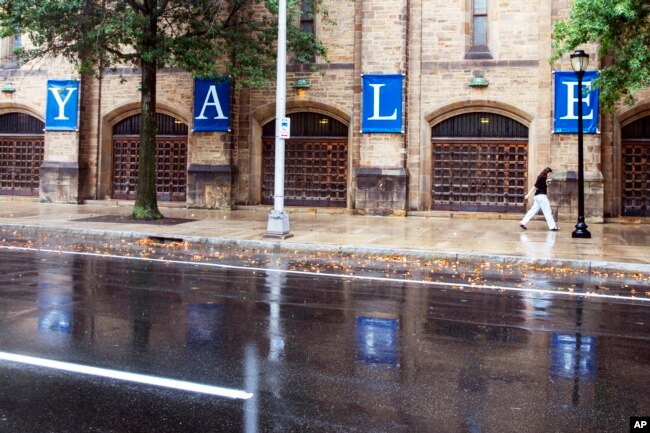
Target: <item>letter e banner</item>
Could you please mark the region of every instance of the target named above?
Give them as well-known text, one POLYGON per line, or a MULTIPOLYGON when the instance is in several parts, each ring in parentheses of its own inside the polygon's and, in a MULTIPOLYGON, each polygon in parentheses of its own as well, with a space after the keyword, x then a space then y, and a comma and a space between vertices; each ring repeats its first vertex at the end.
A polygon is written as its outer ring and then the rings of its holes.
POLYGON ((578 133, 578 103, 582 103, 583 115, 583 133, 588 134, 594 134, 598 132, 599 94, 597 89, 591 91, 592 83, 598 76, 598 71, 586 71, 582 81, 582 92, 578 88, 578 80, 574 72, 560 71, 555 71, 554 76, 555 84, 554 88, 555 92, 554 115, 554 133, 578 133))

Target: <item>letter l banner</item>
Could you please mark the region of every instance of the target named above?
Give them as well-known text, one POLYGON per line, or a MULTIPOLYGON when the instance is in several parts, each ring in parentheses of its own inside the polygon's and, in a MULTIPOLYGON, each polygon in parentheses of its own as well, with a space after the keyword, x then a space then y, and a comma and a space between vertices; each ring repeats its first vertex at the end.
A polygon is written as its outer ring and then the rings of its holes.
POLYGON ((366 74, 362 75, 363 83, 362 108, 361 133, 402 133, 403 129, 402 122, 403 88, 402 84, 403 78, 401 74, 366 74))
POLYGON ((76 131, 78 122, 79 80, 47 80, 46 117, 45 130, 69 131, 76 131))

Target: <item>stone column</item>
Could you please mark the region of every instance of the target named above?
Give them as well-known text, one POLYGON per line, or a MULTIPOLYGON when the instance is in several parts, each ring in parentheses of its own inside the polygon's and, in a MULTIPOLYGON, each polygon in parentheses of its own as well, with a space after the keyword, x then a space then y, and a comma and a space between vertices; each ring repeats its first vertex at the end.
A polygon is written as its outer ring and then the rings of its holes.
POLYGON ((40 169, 40 189, 39 198, 40 202, 61 203, 79 203, 79 179, 80 169, 78 160, 79 154, 79 131, 46 131, 44 139, 44 160, 40 169))
MULTIPOLYGON (((80 164, 81 156, 81 133, 79 129, 79 123, 91 124, 83 115, 89 115, 94 111, 91 107, 97 105, 97 101, 93 101, 93 93, 89 90, 93 83, 94 77, 82 77, 79 83, 78 107, 66 106, 65 110, 68 116, 77 109, 77 124, 75 130, 47 130, 47 120, 44 136, 44 155, 43 162, 40 168, 40 185, 39 198, 40 202, 59 203, 70 203, 75 204, 81 201, 80 189, 81 185, 80 178, 86 178, 87 163, 80 164), (79 109, 79 107, 85 107, 84 111, 79 109)), ((52 70, 52 76, 66 77, 73 74, 69 64, 61 64, 60 69, 52 70)), ((49 90, 44 89, 43 99, 47 100, 49 90)))
MULTIPOLYGON (((578 134, 553 134, 552 118, 548 123, 551 130, 548 152, 538 151, 538 159, 544 163, 538 163, 534 170, 538 172, 547 165, 545 161, 550 161, 550 166, 554 169, 553 176, 554 182, 550 193, 550 197, 553 207, 557 207, 558 220, 576 224, 578 213, 577 209, 578 195, 577 168, 578 164, 578 134)), ((605 188, 602 170, 602 138, 600 131, 596 134, 583 134, 584 146, 584 190, 585 218, 587 223, 602 223, 604 219, 604 204, 605 188)), ((550 12, 548 12, 548 2, 540 0, 540 6, 547 14, 550 13, 551 21, 568 19, 570 13, 570 3, 563 0, 553 0, 550 12)), ((547 41, 551 38, 551 28, 547 19, 545 25, 541 27, 543 31, 540 37, 540 50, 544 59, 550 57, 550 46, 547 41)), ((590 56, 588 70, 600 69, 602 60, 598 55, 597 45, 593 44, 589 44, 581 46, 590 56)), ((554 70, 572 71, 568 53, 554 65, 554 70)), ((609 116, 603 118, 603 112, 593 113, 601 117, 600 123, 607 131, 612 125, 604 125, 611 121, 609 116)), ((533 181, 536 172, 532 174, 529 168, 529 178, 533 181)), ((546 118, 539 119, 546 124, 546 118)), ((545 143, 546 139, 540 138, 540 141, 545 143)), ((544 112, 540 106, 540 113, 544 112)), ((544 88, 540 87, 541 94, 544 88)))
MULTIPOLYGON (((407 136, 403 133, 364 133, 359 135, 359 161, 356 171, 357 190, 355 200, 355 207, 359 213, 385 215, 394 214, 405 215, 407 196, 406 147, 407 136)), ((361 73, 368 74, 394 74, 406 72, 407 67, 408 33, 408 0, 395 0, 389 4, 382 0, 361 0, 359 6, 361 30, 359 39, 357 40, 361 73)), ((405 110, 403 121, 406 129, 409 110, 405 110)), ((355 109, 360 111, 357 118, 360 118, 361 104, 355 104, 355 109)))
POLYGON ((187 185, 187 206, 198 208, 231 209, 232 183, 232 173, 230 161, 231 145, 231 133, 217 132, 195 132, 190 135, 190 146, 187 185))

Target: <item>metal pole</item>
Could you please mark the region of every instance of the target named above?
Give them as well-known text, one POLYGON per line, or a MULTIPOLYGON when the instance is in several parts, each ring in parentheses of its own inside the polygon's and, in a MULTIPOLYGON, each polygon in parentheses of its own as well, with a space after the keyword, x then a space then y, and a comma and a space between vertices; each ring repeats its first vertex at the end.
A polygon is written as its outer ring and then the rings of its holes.
POLYGON ((584 75, 584 71, 577 71, 576 73, 578 80, 578 220, 575 229, 572 233, 572 238, 591 238, 591 233, 587 230, 587 226, 585 222, 584 209, 584 188, 583 149, 583 111, 582 80, 584 75))
POLYGON ((274 198, 274 207, 269 216, 265 237, 272 237, 284 239, 291 236, 289 233, 289 220, 288 216, 284 210, 284 183, 285 149, 285 140, 279 137, 281 119, 285 117, 286 107, 286 0, 279 0, 278 24, 277 61, 276 109, 275 146, 274 198))

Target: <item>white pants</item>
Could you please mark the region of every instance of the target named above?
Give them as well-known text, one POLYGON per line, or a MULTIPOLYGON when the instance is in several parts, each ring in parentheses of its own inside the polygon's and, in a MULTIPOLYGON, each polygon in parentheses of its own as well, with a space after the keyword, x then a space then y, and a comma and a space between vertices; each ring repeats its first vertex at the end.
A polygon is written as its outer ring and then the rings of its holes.
POLYGON ((542 194, 534 195, 534 202, 532 206, 521 221, 521 225, 526 225, 538 212, 541 209, 548 225, 549 229, 552 229, 556 227, 551 208, 550 203, 546 195, 542 194))

